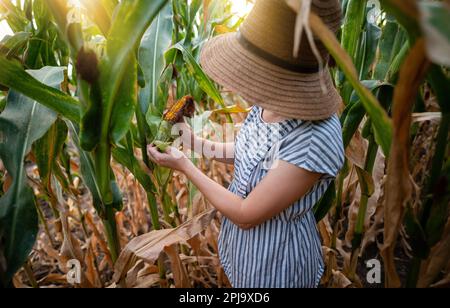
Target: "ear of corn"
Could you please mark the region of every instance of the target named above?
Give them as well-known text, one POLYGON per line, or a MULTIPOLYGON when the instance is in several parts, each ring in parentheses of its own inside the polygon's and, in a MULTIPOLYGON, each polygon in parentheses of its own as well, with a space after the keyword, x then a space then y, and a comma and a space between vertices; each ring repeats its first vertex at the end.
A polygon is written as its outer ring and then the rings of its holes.
POLYGON ((163 120, 158 131, 158 133, 153 143, 162 152, 166 151, 168 147, 173 143, 174 137, 172 131, 173 126, 179 123, 183 122, 185 117, 192 118, 194 114, 195 110, 195 106, 194 99, 190 96, 185 96, 179 100, 170 108, 164 113, 163 120))

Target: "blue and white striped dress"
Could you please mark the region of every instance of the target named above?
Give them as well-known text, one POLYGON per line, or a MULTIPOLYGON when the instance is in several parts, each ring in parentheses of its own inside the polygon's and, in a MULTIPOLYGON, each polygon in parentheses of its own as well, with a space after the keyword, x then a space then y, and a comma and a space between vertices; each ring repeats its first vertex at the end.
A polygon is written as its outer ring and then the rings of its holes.
POLYGON ((222 265, 233 287, 238 288, 284 288, 317 287, 324 272, 324 266, 320 239, 312 209, 325 192, 344 164, 344 154, 341 125, 337 115, 322 121, 313 121, 289 120, 279 123, 266 123, 261 119, 262 108, 255 106, 246 119, 236 140, 235 177, 229 188, 230 191, 245 199, 264 177, 275 162, 279 160, 285 161, 307 170, 323 174, 320 180, 307 195, 274 218, 250 230, 242 230, 226 218, 223 219, 219 242, 219 252, 222 265))

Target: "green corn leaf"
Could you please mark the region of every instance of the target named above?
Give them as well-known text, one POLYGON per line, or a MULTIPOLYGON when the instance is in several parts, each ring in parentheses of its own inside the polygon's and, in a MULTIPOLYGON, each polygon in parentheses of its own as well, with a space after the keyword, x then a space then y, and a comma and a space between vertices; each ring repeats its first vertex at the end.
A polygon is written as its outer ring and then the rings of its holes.
POLYGON ((48 7, 53 16, 58 27, 60 33, 69 45, 71 49, 72 54, 72 58, 75 59, 78 52, 84 44, 83 35, 82 31, 81 24, 77 23, 71 23, 66 19, 69 15, 69 8, 67 0, 45 0, 48 7))
POLYGON ((421 35, 421 30, 418 21, 419 13, 417 5, 417 1, 413 0, 380 0, 381 5, 383 10, 389 14, 395 17, 397 21, 401 24, 408 33, 410 38, 414 40, 421 35))
POLYGON ((111 16, 100 0, 81 0, 82 5, 86 8, 86 11, 90 19, 97 25, 104 36, 107 37, 109 30, 111 26, 111 16))
POLYGON ((132 173, 142 186, 146 192, 153 226, 154 229, 160 229, 158 207, 155 196, 157 190, 152 181, 148 173, 142 168, 147 168, 142 166, 134 155, 133 144, 133 137, 130 132, 127 137, 125 142, 119 147, 115 147, 112 152, 113 154, 113 158, 119 163, 124 166, 132 173))
MULTIPOLYGON (((384 25, 378 48, 378 56, 376 66, 374 71, 373 78, 377 80, 388 80, 392 65, 393 61, 405 44, 406 38, 404 31, 392 17, 388 15, 387 17, 385 27, 384 25)), ((396 72, 391 72, 391 77, 394 73, 396 72)))
POLYGON ((44 42, 46 38, 45 39, 46 32, 44 31, 40 31, 42 32, 37 33, 30 41, 28 45, 27 51, 25 55, 24 64, 24 66, 30 69, 33 69, 38 68, 43 66, 44 64, 41 57, 41 49, 43 49, 44 42))
POLYGON ((361 50, 358 53, 358 60, 360 71, 360 79, 362 80, 370 78, 369 73, 374 63, 376 56, 377 50, 377 46, 382 32, 379 27, 371 23, 367 23, 365 32, 364 33, 364 38, 361 50))
POLYGON ((47 6, 44 0, 34 0, 32 4, 32 9, 36 26, 36 28, 40 30, 48 28, 48 27, 51 22, 51 16, 47 6))
MULTIPOLYGON (((162 8, 167 2, 167 0, 147 1, 140 1, 124 0, 120 4, 109 35, 106 50, 106 57, 102 62, 102 86, 104 90, 105 107, 104 117, 110 117, 112 111, 114 100, 129 63, 129 57, 133 52, 136 45, 142 37, 145 31, 162 8)), ((109 121, 105 121, 107 122, 103 127, 107 129, 109 125, 109 121)))
MULTIPOLYGON (((358 129, 363 119, 367 112, 357 93, 353 92, 350 102, 345 111, 343 117, 343 139, 345 148, 347 148, 351 140, 358 129)), ((377 80, 367 80, 361 82, 366 88, 376 95, 382 105, 385 106, 389 104, 392 99, 392 95, 389 96, 383 95, 389 91, 393 92, 393 86, 377 80)))
POLYGON ((100 66, 101 75, 100 80, 103 100, 102 109, 101 134, 100 142, 96 150, 95 155, 96 174, 103 202, 110 205, 113 201, 113 197, 110 182, 111 177, 110 170, 110 160, 111 156, 110 141, 110 130, 112 123, 113 111, 117 98, 118 93, 130 62, 130 57, 134 55, 135 47, 141 39, 145 31, 160 11, 169 0, 142 1, 122 0, 118 6, 108 38, 106 49, 106 55, 102 60, 100 66))
POLYGON ((113 155, 114 159, 122 165, 126 167, 136 178, 146 191, 149 192, 154 193, 155 189, 151 179, 149 175, 142 169, 138 161, 134 155, 130 155, 129 149, 118 147, 113 149, 113 155))
POLYGON ((46 187, 50 187, 51 177, 53 170, 59 168, 57 161, 63 151, 63 147, 67 138, 68 134, 68 130, 67 126, 64 121, 59 119, 56 122, 41 139, 38 140, 33 148, 33 152, 35 156, 39 171, 40 178, 46 187))
POLYGON ((392 62, 388 71, 388 75, 386 76, 386 80, 394 84, 397 80, 398 74, 400 70, 402 64, 406 58, 407 54, 410 49, 409 43, 406 41, 395 56, 392 62))
POLYGON ((319 201, 314 208, 314 213, 316 221, 319 222, 327 215, 335 203, 336 197, 336 188, 335 181, 333 181, 323 196, 319 201))
POLYGON ((158 96, 158 84, 165 65, 164 53, 170 46, 172 39, 173 23, 172 19, 173 17, 172 6, 168 4, 164 8, 155 19, 152 24, 143 36, 139 50, 139 64, 143 73, 145 81, 145 87, 139 91, 139 103, 143 114, 147 116, 152 112, 149 105, 154 105, 158 110, 165 109, 165 102, 159 102, 157 98, 158 96))
POLYGON ((450 6, 448 3, 440 2, 425 2, 421 1, 419 6, 421 13, 421 27, 425 36, 428 56, 437 64, 450 67, 450 6))
POLYGON ((137 77, 137 63, 133 55, 129 61, 125 74, 114 104, 115 106, 112 113, 111 124, 111 140, 114 144, 118 144, 123 139, 130 128, 136 105, 137 99, 136 87, 137 77))
POLYGON ((107 13, 110 18, 112 19, 114 12, 114 11, 117 6, 119 2, 119 0, 100 0, 102 4, 103 7, 107 13))
POLYGON ((0 1, 0 14, 1 12, 5 13, 5 18, 7 22, 10 27, 14 32, 18 32, 25 31, 28 25, 29 25, 29 21, 21 10, 9 0, 4 0, 0 1))
POLYGON ((335 60, 338 65, 345 75, 347 79, 353 87, 360 98, 367 112, 372 119, 375 136, 376 140, 386 155, 389 154, 392 141, 393 132, 392 123, 386 112, 374 95, 359 81, 359 77, 350 57, 340 45, 334 35, 320 19, 317 15, 311 14, 310 23, 313 31, 321 40, 335 60))
MULTIPOLYGON (((3 234, 5 245, 4 255, 6 259, 7 266, 6 279, 10 280, 16 271, 22 266, 33 246, 38 229, 38 222, 33 190, 27 185, 26 173, 24 161, 26 156, 30 151, 33 144, 44 135, 57 119, 56 113, 14 90, 10 90, 6 108, 0 116, 0 156, 6 168, 13 179, 12 184, 6 193, 0 200, 0 234, 3 234)), ((58 87, 64 79, 63 68, 46 67, 38 71, 28 71, 31 75, 49 86, 58 87)))
POLYGON ((8 60, 4 56, 0 55, 0 84, 4 85, 21 93, 58 113, 62 116, 72 121, 79 122, 80 118, 80 107, 78 101, 66 94, 56 89, 46 85, 40 82, 27 73, 18 62, 8 60))
POLYGON ((101 216, 105 211, 105 207, 101 200, 101 194, 99 186, 95 174, 95 169, 92 158, 90 153, 83 151, 79 142, 80 138, 79 133, 79 129, 72 122, 66 121, 73 141, 79 152, 80 162, 80 171, 83 181, 88 188, 92 196, 93 202, 94 207, 101 216))
POLYGON ((181 43, 177 43, 172 49, 176 49, 180 51, 183 55, 186 65, 190 73, 195 79, 199 85, 202 90, 210 97, 223 108, 227 107, 226 106, 220 93, 211 80, 204 72, 193 56, 189 52, 181 43))
POLYGON ((17 56, 19 53, 20 55, 31 37, 32 34, 29 32, 19 32, 17 33, 16 33, 12 36, 8 36, 3 39, 0 44, 0 53, 4 54, 8 57, 17 56))
POLYGON ((341 42, 343 47, 352 58, 355 62, 356 58, 356 54, 358 45, 358 41, 362 32, 362 29, 365 21, 367 1, 365 0, 349 0, 347 6, 343 29, 342 34, 341 42))

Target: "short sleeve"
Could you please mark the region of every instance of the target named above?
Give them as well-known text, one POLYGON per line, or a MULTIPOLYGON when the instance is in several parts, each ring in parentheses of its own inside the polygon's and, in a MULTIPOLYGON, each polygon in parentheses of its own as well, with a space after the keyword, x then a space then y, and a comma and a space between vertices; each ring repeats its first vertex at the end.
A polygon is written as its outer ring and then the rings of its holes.
POLYGON ((320 122, 308 122, 290 133, 280 144, 279 153, 279 159, 295 165, 308 171, 323 174, 335 178, 341 170, 344 164, 345 157, 342 136, 342 129, 338 117, 334 117, 320 122))

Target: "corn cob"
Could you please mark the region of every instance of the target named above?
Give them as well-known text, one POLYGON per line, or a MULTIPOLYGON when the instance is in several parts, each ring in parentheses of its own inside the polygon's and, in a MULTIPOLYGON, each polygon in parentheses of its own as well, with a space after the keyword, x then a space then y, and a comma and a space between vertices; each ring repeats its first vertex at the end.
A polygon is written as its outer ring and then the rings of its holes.
POLYGON ((194 114, 195 110, 194 99, 190 96, 185 96, 176 103, 168 110, 164 113, 163 120, 160 126, 156 137, 153 143, 160 151, 164 152, 171 145, 174 140, 172 133, 172 128, 175 124, 183 122, 185 117, 192 118, 194 114))

